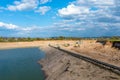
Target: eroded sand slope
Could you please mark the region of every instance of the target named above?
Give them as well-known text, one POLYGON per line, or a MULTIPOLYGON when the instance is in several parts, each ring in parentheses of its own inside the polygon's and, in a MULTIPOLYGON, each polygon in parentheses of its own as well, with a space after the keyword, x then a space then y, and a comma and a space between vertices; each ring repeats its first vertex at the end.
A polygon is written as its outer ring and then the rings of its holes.
POLYGON ((113 73, 107 70, 101 69, 101 68, 90 63, 84 61, 80 59, 78 59, 69 55, 65 53, 60 51, 53 48, 48 47, 44 48, 42 47, 40 48, 46 52, 46 58, 38 62, 43 66, 43 70, 45 71, 46 76, 46 80, 120 80, 120 76, 113 73))

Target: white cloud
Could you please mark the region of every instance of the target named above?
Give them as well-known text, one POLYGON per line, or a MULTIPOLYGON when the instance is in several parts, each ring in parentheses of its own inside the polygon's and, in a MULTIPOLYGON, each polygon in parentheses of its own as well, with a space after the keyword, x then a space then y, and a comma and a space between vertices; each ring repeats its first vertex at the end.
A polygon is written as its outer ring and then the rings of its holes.
POLYGON ((90 1, 97 5, 108 6, 114 5, 114 0, 104 0, 106 1, 102 0, 92 0, 90 1))
MULTIPOLYGON (((40 26, 32 27, 27 27, 25 28, 17 26, 13 24, 9 24, 0 22, 0 26, 3 28, 15 30, 19 31, 21 33, 26 33, 24 32, 30 33, 32 34, 33 32, 38 33, 42 31, 44 32, 42 33, 48 32, 48 34, 53 32, 58 32, 59 35, 61 33, 69 33, 69 35, 70 35, 69 31, 73 31, 77 32, 73 34, 82 34, 83 32, 83 35, 95 35, 110 34, 119 34, 120 36, 120 23, 119 25, 120 21, 120 0, 74 0, 74 1, 70 3, 65 7, 62 8, 58 10, 58 16, 62 17, 63 20, 61 22, 57 22, 50 27, 51 26, 42 28, 38 27, 40 26), (62 32, 59 33, 59 30, 60 31, 62 32)), ((50 6, 40 6, 50 1, 52 0, 22 0, 20 1, 14 1, 13 5, 8 5, 8 10, 14 11, 19 10, 19 11, 31 9, 38 13, 42 14, 43 15, 52 8, 48 7, 50 6)))
POLYGON ((108 6, 114 5, 114 1, 116 0, 104 0, 106 1, 102 0, 77 0, 73 2, 75 5, 86 6, 97 6, 102 7, 105 6, 103 7, 108 6))
POLYGON ((19 1, 15 1, 14 4, 15 5, 8 5, 8 10, 13 11, 19 10, 20 11, 24 10, 33 9, 37 8, 38 4, 38 0, 23 0, 19 1))
POLYGON ((43 15, 51 9, 49 6, 41 6, 43 7, 39 7, 39 9, 34 12, 42 13, 41 14, 43 15))
MULTIPOLYGON (((50 27, 46 27, 34 26, 25 27, 23 26, 18 26, 14 24, 8 23, 0 22, 0 35, 3 35, 2 31, 3 33, 4 31, 4 35, 9 36, 17 36, 21 37, 24 36, 24 37, 28 36, 35 35, 34 38, 36 36, 40 36, 37 34, 41 33, 43 37, 43 34, 42 33, 48 32, 51 28, 51 30, 54 28, 50 27)), ((54 30, 53 29, 53 31, 54 31, 54 30)))
MULTIPOLYGON (((35 30, 36 29, 38 29, 38 27, 33 27, 35 26, 31 27, 23 27, 19 26, 9 23, 0 22, 0 27, 4 29, 18 31, 16 32, 28 33, 35 30)), ((40 29, 40 28, 39 27, 39 29, 40 29)))
POLYGON ((89 12, 89 8, 82 6, 82 7, 74 5, 75 4, 71 4, 66 7, 68 8, 63 8, 59 10, 58 11, 59 15, 64 17, 65 16, 70 16, 77 15, 82 14, 80 15, 84 14, 88 14, 89 12))
MULTIPOLYGON (((112 34, 119 34, 120 28, 118 28, 120 25, 117 23, 120 23, 120 7, 119 5, 120 1, 118 0, 78 0, 74 1, 69 4, 65 7, 58 10, 58 16, 62 17, 64 22, 66 20, 69 22, 63 24, 59 24, 59 26, 63 26, 69 24, 69 26, 72 26, 78 30, 82 30, 82 28, 85 33, 89 33, 89 32, 94 35, 99 31, 99 30, 103 32, 97 34, 99 35, 104 35, 109 33, 109 35, 112 34), (116 33, 114 33, 115 31, 116 29, 116 33)), ((67 29, 69 28, 64 28, 67 29)))
POLYGON ((7 7, 1 7, 0 5, 0 12, 4 10, 15 11, 19 11, 32 10, 35 12, 40 13, 43 15, 51 9, 51 7, 47 6, 43 6, 43 4, 45 4, 52 1, 53 0, 21 0, 17 1, 19 0, 15 1, 14 0, 13 4, 7 4, 7 7))
POLYGON ((80 31, 85 30, 85 28, 79 28, 76 30, 80 31))
POLYGON ((114 0, 105 0, 107 1, 99 0, 77 0, 73 2, 66 7, 58 10, 58 15, 64 18, 69 18, 67 19, 72 18, 77 18, 81 19, 79 18, 84 19, 87 17, 93 16, 92 17, 97 15, 102 16, 109 15, 107 14, 111 11, 109 9, 115 6, 114 0))
MULTIPOLYGON (((51 2, 51 0, 22 0, 20 1, 14 1, 13 5, 7 5, 7 9, 11 11, 16 11, 19 10, 17 11, 30 10, 35 10, 41 5, 39 4, 44 4, 48 2, 51 2)), ((39 7, 40 11, 37 12, 41 12, 42 11, 43 14, 49 10, 47 9, 51 9, 49 7, 40 7, 40 9, 39 7), (44 8, 44 11, 43 9, 44 8), (41 10, 41 9, 42 9, 42 10, 41 10)))
POLYGON ((6 23, 0 22, 0 27, 8 29, 17 29, 19 27, 17 26, 12 24, 8 24, 6 23))
MULTIPOLYGON (((110 19, 116 19, 113 21, 119 20, 120 16, 119 17, 117 16, 117 17, 112 14, 112 13, 116 12, 114 8, 116 7, 115 1, 113 0, 105 0, 107 1, 99 0, 77 0, 73 2, 66 7, 58 10, 58 15, 63 18, 66 19, 71 19, 75 21, 75 20, 80 21, 85 21, 83 22, 87 21, 86 22, 90 21, 90 22, 94 21, 98 21, 99 19, 103 19, 103 18, 107 20, 110 19)), ((115 14, 117 15, 119 14, 115 14)))
POLYGON ((50 0, 40 0, 40 4, 44 4, 52 1, 50 0))
POLYGON ((73 25, 71 27, 71 24, 65 24, 69 22, 65 21, 62 21, 65 23, 62 23, 62 22, 58 24, 59 23, 57 23, 52 26, 48 26, 44 27, 36 26, 26 27, 20 26, 13 24, 9 23, 11 24, 8 23, 0 22, 0 30, 7 32, 5 33, 10 33, 7 35, 18 36, 23 36, 30 35, 28 36, 33 35, 40 34, 41 32, 42 35, 46 33, 47 31, 48 34, 46 36, 49 34, 53 34, 57 35, 55 34, 56 32, 58 36, 60 32, 61 34, 61 32, 64 33, 64 31, 70 31, 68 32, 75 31, 83 31, 86 29, 82 27, 77 27, 73 25), (58 26, 59 25, 61 26, 58 26))

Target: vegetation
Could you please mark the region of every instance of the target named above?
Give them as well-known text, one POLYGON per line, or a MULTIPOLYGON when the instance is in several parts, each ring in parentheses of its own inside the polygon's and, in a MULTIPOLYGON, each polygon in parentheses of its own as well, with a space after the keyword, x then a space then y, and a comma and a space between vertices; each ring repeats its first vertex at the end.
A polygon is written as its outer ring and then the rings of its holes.
POLYGON ((0 37, 0 42, 23 42, 28 41, 26 42, 30 41, 34 41, 47 40, 84 40, 82 39, 87 40, 93 40, 106 41, 120 41, 120 36, 104 37, 70 37, 58 36, 60 37, 56 37, 44 38, 38 38, 40 37, 36 38, 32 38, 28 37, 27 38, 23 37, 0 37))
POLYGON ((120 36, 114 36, 110 37, 104 36, 106 37, 99 37, 93 38, 99 41, 120 41, 120 36))
POLYGON ((18 38, 14 37, 0 37, 0 42, 25 42, 32 41, 45 40, 42 38, 34 38, 26 37, 28 38, 22 37, 23 38, 19 37, 18 38))
POLYGON ((109 41, 120 41, 120 36, 114 36, 110 38, 109 41))

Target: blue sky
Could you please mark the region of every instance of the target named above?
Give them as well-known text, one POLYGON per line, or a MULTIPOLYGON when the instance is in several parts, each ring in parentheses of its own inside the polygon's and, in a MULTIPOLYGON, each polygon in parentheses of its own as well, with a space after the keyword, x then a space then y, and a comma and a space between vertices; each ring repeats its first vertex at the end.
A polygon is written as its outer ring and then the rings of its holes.
POLYGON ((107 36, 120 36, 120 0, 0 0, 0 36, 11 37, 44 37, 63 36, 82 37, 88 37, 107 36))

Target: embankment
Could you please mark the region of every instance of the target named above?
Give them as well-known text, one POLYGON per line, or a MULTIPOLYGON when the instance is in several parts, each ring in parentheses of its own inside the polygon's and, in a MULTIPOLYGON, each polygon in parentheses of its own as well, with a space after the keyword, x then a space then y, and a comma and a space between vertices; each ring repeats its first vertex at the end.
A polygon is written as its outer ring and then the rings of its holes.
POLYGON ((53 48, 46 46, 48 47, 41 47, 41 48, 44 52, 45 50, 46 56, 47 57, 42 60, 38 62, 42 65, 43 68, 42 68, 46 75, 46 80, 120 80, 120 76, 107 70, 101 68, 97 66, 82 60, 74 57, 70 55, 66 54, 66 53, 53 48))

